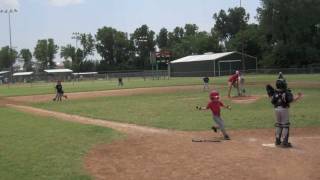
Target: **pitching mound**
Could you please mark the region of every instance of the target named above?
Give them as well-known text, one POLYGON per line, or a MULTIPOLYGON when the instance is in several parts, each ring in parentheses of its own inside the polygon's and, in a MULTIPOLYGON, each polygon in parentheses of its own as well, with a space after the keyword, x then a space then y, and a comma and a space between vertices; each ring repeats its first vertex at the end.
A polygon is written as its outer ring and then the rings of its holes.
POLYGON ((260 96, 234 96, 236 97, 232 97, 231 100, 232 102, 241 104, 245 104, 252 103, 256 101, 262 97, 260 96))

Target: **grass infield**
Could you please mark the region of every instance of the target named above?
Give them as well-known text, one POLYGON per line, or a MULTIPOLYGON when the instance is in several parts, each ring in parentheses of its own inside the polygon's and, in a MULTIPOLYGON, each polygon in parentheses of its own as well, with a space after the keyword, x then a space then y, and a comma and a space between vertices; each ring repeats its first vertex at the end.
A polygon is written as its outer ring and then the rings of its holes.
MULTIPOLYGON (((161 128, 184 130, 203 130, 208 129, 212 124, 211 111, 197 111, 195 106, 200 105, 205 106, 208 101, 208 92, 202 92, 201 87, 199 90, 191 92, 181 92, 165 94, 155 94, 115 97, 101 97, 93 99, 66 101, 59 103, 51 102, 34 104, 34 106, 41 108, 73 114, 114 121, 130 123, 161 128)), ((228 129, 268 128, 274 127, 274 116, 273 107, 266 95, 263 82, 271 81, 269 75, 269 79, 264 76, 256 78, 248 76, 248 82, 257 82, 247 86, 247 91, 252 95, 258 95, 262 97, 254 103, 246 104, 240 104, 234 103, 226 98, 222 98, 223 103, 232 105, 232 111, 222 109, 222 116, 228 129)), ((318 102, 320 102, 320 85, 314 82, 314 76, 308 76, 311 80, 307 81, 305 76, 296 76, 295 81, 303 81, 303 84, 296 83, 292 84, 294 94, 300 91, 304 94, 303 99, 297 103, 293 103, 290 109, 290 120, 293 127, 320 126, 320 116, 318 112, 318 102), (314 84, 310 87, 309 83, 314 84)), ((218 87, 222 97, 226 96, 226 87, 218 87)))
POLYGON ((104 143, 109 143, 114 140, 124 136, 110 129, 102 127, 93 126, 61 121, 51 118, 38 117, 19 112, 8 108, 0 108, 0 160, 0 179, 8 180, 12 179, 19 180, 29 179, 36 180, 58 180, 62 179, 77 180, 88 180, 92 178, 87 174, 83 168, 83 159, 88 150, 97 144, 104 143))

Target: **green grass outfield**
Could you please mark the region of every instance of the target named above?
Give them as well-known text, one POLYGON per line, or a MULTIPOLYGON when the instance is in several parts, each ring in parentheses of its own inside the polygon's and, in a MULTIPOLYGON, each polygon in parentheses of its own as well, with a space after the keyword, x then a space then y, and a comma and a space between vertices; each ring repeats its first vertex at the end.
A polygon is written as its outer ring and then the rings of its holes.
MULTIPOLYGON (((51 83, 35 83, 31 84, 5 85, 0 85, 0 97, 11 96, 33 95, 42 94, 55 94, 55 83, 53 82, 51 83)), ((124 88, 154 87, 165 86, 188 85, 202 84, 202 78, 189 77, 187 78, 176 78, 156 80, 148 79, 147 78, 145 82, 142 78, 124 78, 124 88)), ((103 80, 89 81, 73 82, 63 82, 64 91, 67 93, 72 92, 97 91, 114 89, 118 89, 116 79, 107 81, 103 80)), ((313 75, 288 75, 284 76, 290 81, 307 82, 320 82, 320 74, 315 74, 313 75)), ((262 83, 273 82, 277 77, 277 75, 249 75, 245 77, 247 83, 262 83)), ((227 81, 227 76, 220 77, 210 78, 210 84, 225 85, 227 81)))
POLYGON ((69 122, 61 121, 51 118, 38 117, 19 112, 8 108, 0 108, 0 170, 0 179, 7 180, 62 180, 85 180, 92 179, 83 168, 83 158, 90 148, 99 143, 109 143, 113 140, 121 138, 124 136, 108 128, 80 124, 69 122))
MULTIPOLYGON (((181 92, 165 94, 155 94, 115 97, 101 97, 93 99, 65 101, 61 103, 52 102, 35 104, 33 106, 46 109, 96 118, 156 127, 161 128, 184 130, 204 130, 209 128, 212 124, 211 111, 196 111, 195 105, 206 105, 208 101, 208 92, 203 92, 199 89, 192 92, 181 92)), ((222 115, 228 129, 268 128, 274 127, 274 116, 273 107, 267 97, 262 97, 257 101, 250 104, 236 104, 225 98, 222 99, 223 103, 232 105, 232 111, 227 110, 223 110, 222 115)), ((303 92, 304 96, 301 101, 292 104, 290 117, 293 127, 299 127, 320 126, 320 115, 318 112, 318 105, 320 101, 320 85, 314 80, 320 78, 317 76, 294 76, 289 77, 291 79, 295 77, 295 81, 300 81, 305 83, 300 85, 295 83, 293 93, 303 92), (314 85, 307 85, 309 83, 314 85)), ((263 82, 260 84, 247 86, 247 90, 250 94, 257 95, 266 95, 263 82)), ((272 79, 265 76, 259 76, 257 77, 247 77, 248 80, 254 82, 270 81, 272 79)), ((219 91, 222 97, 226 95, 226 87, 220 87, 219 91)))

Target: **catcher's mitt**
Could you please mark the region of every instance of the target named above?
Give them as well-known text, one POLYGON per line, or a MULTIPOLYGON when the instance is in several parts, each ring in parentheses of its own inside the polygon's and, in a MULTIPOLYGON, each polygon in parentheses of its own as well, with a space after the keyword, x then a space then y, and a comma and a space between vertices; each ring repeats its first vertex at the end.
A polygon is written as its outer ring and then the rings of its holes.
POLYGON ((275 91, 275 89, 269 84, 267 85, 266 86, 266 90, 269 97, 272 97, 274 95, 275 91))

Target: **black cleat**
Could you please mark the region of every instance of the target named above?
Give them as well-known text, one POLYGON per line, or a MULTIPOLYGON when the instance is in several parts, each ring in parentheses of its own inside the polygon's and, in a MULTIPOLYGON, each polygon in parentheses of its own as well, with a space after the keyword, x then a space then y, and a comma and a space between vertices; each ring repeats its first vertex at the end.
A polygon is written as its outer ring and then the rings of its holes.
POLYGON ((217 128, 214 126, 212 126, 211 129, 215 132, 217 132, 217 128))
POLYGON ((224 140, 231 140, 229 136, 227 135, 225 135, 224 138, 224 140))
POLYGON ((281 145, 281 140, 278 138, 276 138, 275 145, 277 146, 281 145))
POLYGON ((281 146, 283 148, 292 148, 292 144, 289 142, 285 143, 282 143, 281 146))

